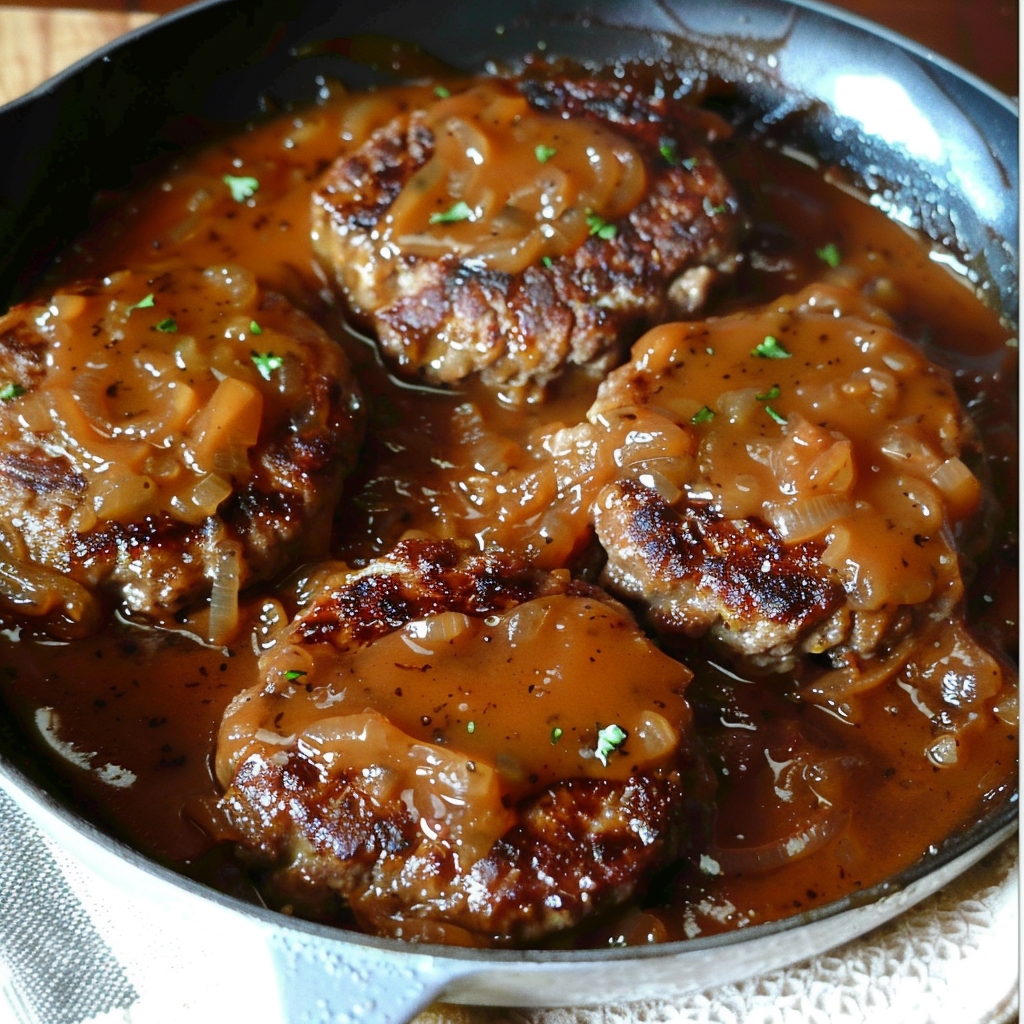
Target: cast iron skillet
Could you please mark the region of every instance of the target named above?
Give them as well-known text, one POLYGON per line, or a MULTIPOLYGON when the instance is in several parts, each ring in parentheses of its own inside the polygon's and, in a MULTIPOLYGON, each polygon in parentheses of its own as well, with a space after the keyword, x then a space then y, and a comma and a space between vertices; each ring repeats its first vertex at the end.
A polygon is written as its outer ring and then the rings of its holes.
MULTIPOLYGON (((921 230, 959 259, 991 305, 1015 322, 1018 303, 1018 120, 1015 105, 973 77, 868 23, 818 4, 780 0, 595 0, 585 7, 572 0, 450 0, 441 7, 427 0, 263 0, 207 0, 137 31, 0 111, 0 308, 16 297, 51 256, 81 229, 95 192, 127 185, 133 173, 179 148, 260 113, 267 105, 312 99, 318 73, 339 78, 356 87, 389 80, 387 71, 347 59, 330 46, 309 48, 309 44, 368 33, 418 43, 423 51, 459 69, 480 70, 493 60, 507 63, 543 44, 549 53, 605 63, 616 58, 669 59, 690 75, 710 74, 736 84, 751 106, 753 127, 844 169, 875 193, 890 216, 921 230)), ((568 1005, 678 995, 790 964, 863 933, 942 886, 1008 836, 1016 825, 1016 797, 993 809, 930 859, 867 893, 788 920, 724 936, 643 948, 585 951, 465 951, 350 935, 255 908, 205 888, 139 856, 79 816, 33 757, 31 742, 0 719, 0 783, 33 818, 85 863, 132 892, 149 894, 173 914, 199 913, 270 951, 283 1018, 310 1022, 352 1020, 397 1024, 434 999, 493 1005, 568 1005)))

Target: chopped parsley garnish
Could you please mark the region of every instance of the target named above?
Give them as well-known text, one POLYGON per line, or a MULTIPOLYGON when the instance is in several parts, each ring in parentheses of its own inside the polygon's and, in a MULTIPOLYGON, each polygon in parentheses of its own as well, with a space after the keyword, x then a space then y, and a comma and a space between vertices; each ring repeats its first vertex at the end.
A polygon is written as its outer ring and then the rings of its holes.
POLYGON ((751 355, 768 359, 785 359, 791 357, 791 353, 772 335, 767 335, 761 343, 751 350, 751 355))
POLYGON ((777 412, 769 405, 765 405, 765 412, 777 423, 781 425, 787 425, 787 419, 777 412))
POLYGON ((691 417, 691 423, 697 425, 709 422, 713 420, 715 416, 715 412, 705 404, 698 412, 691 417))
POLYGON ((551 744, 554 745, 558 743, 563 734, 563 728, 556 726, 551 729, 550 738, 551 744))
POLYGON ((663 158, 672 166, 681 166, 687 170, 693 170, 697 163, 696 157, 690 157, 681 160, 678 150, 678 143, 676 139, 671 137, 663 137, 659 143, 659 150, 663 158))
POLYGON ((535 155, 538 162, 545 163, 557 154, 557 149, 543 144, 538 144, 535 148, 535 155))
POLYGON ((284 674, 287 681, 291 682, 295 682, 307 675, 306 671, 294 669, 292 670, 287 670, 284 674))
POLYGON ((255 335, 259 335, 263 333, 263 328, 254 320, 250 321, 249 329, 250 333, 255 335))
POLYGON ((20 385, 14 382, 9 382, 0 387, 0 401, 7 402, 11 401, 22 396, 26 393, 24 388, 20 385))
POLYGON ((221 178, 231 191, 232 198, 237 202, 244 202, 253 196, 259 188, 259 183, 257 178, 249 176, 237 176, 226 174, 221 178))
POLYGON ((596 755, 603 765, 607 766, 609 755, 624 743, 628 735, 626 731, 616 724, 612 724, 598 731, 598 742, 596 750, 596 755))
POLYGON ((708 196, 704 196, 702 203, 705 212, 708 216, 712 216, 724 213, 728 210, 726 204, 714 205, 708 196))
POLYGON ((178 326, 175 320, 171 317, 167 317, 156 324, 154 329, 163 333, 173 333, 177 331, 178 326))
POLYGON ((274 353, 269 352, 262 354, 252 351, 251 358, 259 372, 264 379, 269 381, 273 372, 278 369, 283 365, 283 357, 274 353))
POLYGON ((460 200, 455 203, 446 211, 432 213, 429 219, 429 224, 458 222, 473 218, 473 211, 469 205, 464 201, 460 200))
POLYGON ((553 265, 553 261, 551 257, 547 255, 541 257, 541 263, 545 268, 549 268, 553 265))
POLYGON ((589 233, 592 237, 595 235, 603 240, 611 240, 616 236, 617 232, 616 226, 606 221, 600 216, 592 211, 588 211, 586 217, 586 222, 589 228, 589 233))
POLYGON ((840 265, 841 259, 841 255, 839 250, 835 243, 830 242, 821 248, 816 250, 816 256, 831 267, 836 268, 840 265))
POLYGON ((155 304, 155 297, 153 293, 150 293, 136 303, 128 307, 127 312, 128 314, 137 309, 152 308, 155 304))
POLYGON ((755 396, 758 401, 766 401, 775 399, 779 397, 781 393, 779 385, 775 384, 767 392, 758 394, 755 396))
POLYGON ((434 92, 437 97, 443 99, 449 98, 451 94, 450 90, 446 87, 442 85, 438 85, 434 87, 434 92))

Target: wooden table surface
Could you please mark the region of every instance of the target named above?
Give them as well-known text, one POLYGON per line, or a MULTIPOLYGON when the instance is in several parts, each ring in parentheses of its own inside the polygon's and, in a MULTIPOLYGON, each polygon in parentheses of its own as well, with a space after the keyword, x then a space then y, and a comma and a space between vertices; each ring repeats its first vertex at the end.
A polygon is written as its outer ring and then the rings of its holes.
MULTIPOLYGON (((119 34, 158 15, 185 6, 185 0, 89 0, 76 10, 66 9, 70 0, 21 0, 20 5, 0 2, 0 102, 9 100, 119 34)), ((1010 96, 1019 94, 1019 6, 1012 0, 833 0, 836 6, 843 7, 905 35, 971 71, 1010 96)))

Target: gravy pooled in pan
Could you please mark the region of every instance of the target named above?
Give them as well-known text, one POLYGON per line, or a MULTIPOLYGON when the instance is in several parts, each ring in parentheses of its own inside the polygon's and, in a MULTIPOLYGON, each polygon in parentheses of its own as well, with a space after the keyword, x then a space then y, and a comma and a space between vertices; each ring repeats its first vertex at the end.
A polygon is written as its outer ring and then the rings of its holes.
POLYGON ((649 68, 618 80, 533 71, 524 79, 430 83, 324 99, 185 158, 106 212, 55 265, 38 296, 0 320, 0 481, 5 499, 0 585, 4 701, 86 811, 146 852, 220 888, 295 913, 380 934, 459 944, 593 946, 690 938, 784 917, 866 888, 910 865, 1013 792, 1017 754, 1014 368, 1005 328, 911 236, 817 171, 742 137, 649 68))

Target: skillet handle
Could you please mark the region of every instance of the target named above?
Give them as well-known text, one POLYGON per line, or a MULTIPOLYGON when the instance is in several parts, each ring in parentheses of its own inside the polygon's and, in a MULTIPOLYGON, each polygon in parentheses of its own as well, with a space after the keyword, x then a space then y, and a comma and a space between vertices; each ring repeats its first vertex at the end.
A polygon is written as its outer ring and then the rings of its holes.
POLYGON ((276 966, 280 1001, 280 1020, 286 1024, 408 1024, 421 1010, 440 997, 453 981, 466 973, 467 967, 454 960, 370 945, 357 937, 354 941, 335 940, 307 934, 272 931, 268 937, 271 955, 276 966))

